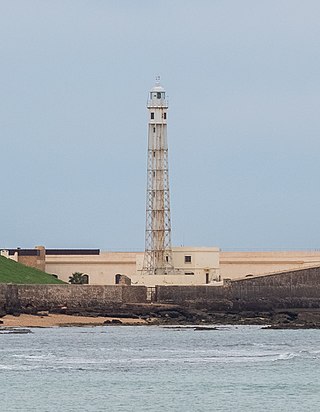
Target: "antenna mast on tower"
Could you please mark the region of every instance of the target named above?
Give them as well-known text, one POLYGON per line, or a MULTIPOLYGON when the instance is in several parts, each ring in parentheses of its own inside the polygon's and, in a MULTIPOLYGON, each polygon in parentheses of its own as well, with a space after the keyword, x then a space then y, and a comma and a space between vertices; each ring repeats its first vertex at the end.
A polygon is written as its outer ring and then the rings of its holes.
POLYGON ((171 246, 171 230, 170 207, 169 185, 168 162, 167 127, 167 118, 168 102, 167 102, 164 88, 160 84, 160 76, 156 76, 156 85, 150 91, 147 107, 149 111, 148 134, 148 152, 147 175, 146 223, 145 250, 143 269, 143 273, 152 275, 155 274, 172 274, 174 271, 171 246))

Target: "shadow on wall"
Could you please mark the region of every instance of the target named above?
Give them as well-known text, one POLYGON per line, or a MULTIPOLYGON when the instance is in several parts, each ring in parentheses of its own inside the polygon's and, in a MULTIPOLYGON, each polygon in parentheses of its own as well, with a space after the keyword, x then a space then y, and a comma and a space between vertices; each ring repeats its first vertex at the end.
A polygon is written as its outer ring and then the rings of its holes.
POLYGON ((120 274, 116 274, 115 277, 115 284, 118 285, 124 285, 131 286, 131 279, 125 275, 120 274))

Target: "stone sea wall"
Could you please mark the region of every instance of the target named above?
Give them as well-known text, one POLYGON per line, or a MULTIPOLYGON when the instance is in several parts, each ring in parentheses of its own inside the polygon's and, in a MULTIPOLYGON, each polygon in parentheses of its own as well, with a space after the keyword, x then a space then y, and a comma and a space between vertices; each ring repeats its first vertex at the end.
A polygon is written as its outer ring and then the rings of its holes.
POLYGON ((210 286, 158 286, 156 289, 157 303, 175 303, 184 306, 203 308, 204 307, 211 310, 253 310, 257 311, 264 310, 299 308, 320 308, 320 267, 290 271, 264 276, 249 278, 231 282, 225 286, 214 287, 210 286))
POLYGON ((237 305, 241 308, 245 305, 245 309, 267 309, 304 308, 308 309, 313 308, 320 308, 320 267, 315 267, 311 268, 284 272, 283 273, 232 282, 232 297, 236 307, 237 305))
POLYGON ((229 310, 233 306, 231 294, 231 286, 209 286, 206 285, 202 286, 156 286, 156 299, 157 303, 176 304, 183 306, 194 307, 201 309, 202 308, 208 308, 218 310, 229 310))
POLYGON ((123 304, 129 304, 142 303, 146 302, 146 288, 142 286, 129 287, 117 285, 106 286, 84 285, 0 285, 0 307, 7 312, 13 312, 17 311, 28 312, 32 312, 32 309, 41 310, 58 310, 64 308, 71 310, 89 311, 102 310, 115 306, 119 306, 123 304))
POLYGON ((63 308, 71 311, 86 312, 103 312, 121 308, 128 311, 137 309, 139 305, 152 313, 152 304, 166 304, 178 305, 185 308, 224 312, 257 311, 270 311, 278 309, 291 309, 295 308, 308 309, 320 309, 320 266, 311 268, 285 272, 264 276, 254 277, 230 282, 224 286, 157 286, 151 293, 147 294, 147 287, 141 286, 113 285, 109 286, 87 285, 0 285, 0 311, 9 313, 18 312, 31 312, 35 310, 58 310, 63 308), (147 300, 147 296, 152 296, 152 303, 147 300))

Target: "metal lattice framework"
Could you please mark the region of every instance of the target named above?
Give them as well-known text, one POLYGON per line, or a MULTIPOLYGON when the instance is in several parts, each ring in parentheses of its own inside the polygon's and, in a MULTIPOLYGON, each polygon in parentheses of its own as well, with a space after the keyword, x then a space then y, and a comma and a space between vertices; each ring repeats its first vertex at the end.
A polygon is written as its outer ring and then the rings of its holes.
POLYGON ((165 92, 158 82, 150 93, 150 99, 148 102, 149 115, 148 144, 147 185, 146 214, 146 225, 145 252, 143 268, 143 273, 148 274, 168 274, 174 271, 171 246, 171 231, 170 208, 168 160, 167 129, 167 114, 168 104, 165 98, 165 92))

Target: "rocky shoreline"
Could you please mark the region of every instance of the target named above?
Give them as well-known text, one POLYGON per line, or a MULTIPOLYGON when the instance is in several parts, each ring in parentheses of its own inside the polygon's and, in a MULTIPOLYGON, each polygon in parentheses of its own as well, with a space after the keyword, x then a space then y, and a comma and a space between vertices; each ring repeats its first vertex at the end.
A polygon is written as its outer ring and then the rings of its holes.
POLYGON ((213 326, 220 325, 260 325, 265 329, 320 329, 320 309, 275 310, 262 312, 258 311, 211 311, 204 309, 187 308, 177 305, 151 304, 137 305, 125 305, 110 308, 110 310, 96 310, 59 308, 51 311, 34 310, 30 313, 19 312, 8 314, 2 312, 0 322, 2 329, 7 326, 34 327, 67 326, 99 326, 104 325, 108 326, 147 325, 174 326, 206 326, 206 331, 209 325, 213 326))
POLYGON ((182 311, 176 310, 170 311, 161 311, 156 318, 153 319, 153 324, 166 325, 260 325, 265 329, 320 329, 320 310, 304 310, 298 309, 296 310, 280 310, 264 312, 245 311, 239 312, 210 312, 203 310, 182 311))

